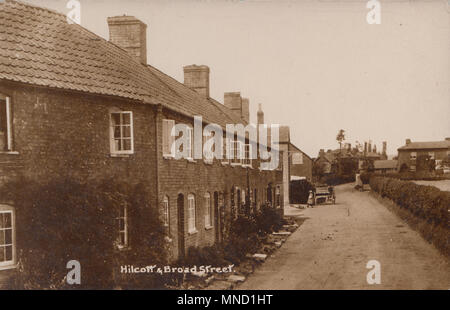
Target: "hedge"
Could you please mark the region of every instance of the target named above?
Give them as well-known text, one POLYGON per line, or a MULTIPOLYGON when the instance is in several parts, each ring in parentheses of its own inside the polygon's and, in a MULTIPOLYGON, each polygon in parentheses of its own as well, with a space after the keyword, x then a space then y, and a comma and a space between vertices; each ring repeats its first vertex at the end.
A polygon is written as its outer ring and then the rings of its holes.
POLYGON ((370 185, 372 189, 382 197, 390 199, 402 210, 407 211, 407 220, 415 224, 425 238, 436 245, 440 249, 448 256, 450 251, 449 238, 450 234, 448 225, 449 221, 450 192, 442 191, 433 186, 418 185, 412 182, 386 177, 372 176, 370 179, 370 185))

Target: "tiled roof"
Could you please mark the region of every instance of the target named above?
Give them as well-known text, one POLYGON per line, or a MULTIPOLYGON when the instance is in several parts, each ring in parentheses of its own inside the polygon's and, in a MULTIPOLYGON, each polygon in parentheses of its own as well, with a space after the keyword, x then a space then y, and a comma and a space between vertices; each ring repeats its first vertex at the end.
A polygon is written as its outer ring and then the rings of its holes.
POLYGON ((147 104, 161 104, 166 107, 189 116, 202 115, 205 121, 223 126, 227 123, 243 122, 223 106, 219 107, 217 103, 202 97, 194 91, 152 67, 141 64, 124 50, 76 24, 68 24, 65 15, 17 1, 7 0, 0 3, 0 79, 36 85, 103 95, 115 96, 134 100, 147 104))
POLYGON ((374 168, 377 169, 396 169, 398 161, 396 160, 375 160, 374 163, 374 168))
POLYGON ((398 150, 409 150, 430 149, 450 149, 450 141, 446 140, 442 141, 426 142, 412 142, 406 145, 399 148, 398 150))

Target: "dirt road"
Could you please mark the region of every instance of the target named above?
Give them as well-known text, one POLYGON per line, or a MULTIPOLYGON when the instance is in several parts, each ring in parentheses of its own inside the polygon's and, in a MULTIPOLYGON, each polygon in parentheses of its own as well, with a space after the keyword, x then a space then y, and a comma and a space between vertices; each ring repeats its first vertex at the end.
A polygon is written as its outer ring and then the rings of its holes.
POLYGON ((337 204, 302 210, 295 209, 298 215, 308 218, 303 224, 272 257, 236 289, 446 289, 450 289, 450 263, 432 245, 427 243, 419 234, 411 229, 367 192, 357 192, 349 185, 336 187, 337 193, 337 204), (381 265, 381 284, 369 285, 365 279, 369 270, 365 267, 369 260, 378 260, 381 265))

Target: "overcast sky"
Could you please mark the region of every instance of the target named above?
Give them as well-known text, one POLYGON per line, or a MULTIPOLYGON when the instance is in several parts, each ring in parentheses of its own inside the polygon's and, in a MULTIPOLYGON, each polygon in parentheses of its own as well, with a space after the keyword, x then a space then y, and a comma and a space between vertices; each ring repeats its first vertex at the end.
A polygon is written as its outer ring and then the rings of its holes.
MULTIPOLYGON (((388 141, 388 153, 394 154, 407 138, 417 141, 440 140, 450 136, 450 8, 447 0, 403 0, 381 1, 381 25, 370 25, 366 22, 367 8, 364 0, 151 0, 81 0, 81 25, 108 40, 107 17, 126 14, 136 16, 148 25, 148 55, 149 63, 182 82, 183 78, 182 66, 190 64, 207 65, 211 68, 211 96, 223 103, 223 92, 238 91, 250 99, 251 121, 256 121, 257 104, 262 103, 267 122, 291 126, 291 141, 312 157, 316 157, 319 149, 337 148, 336 135, 339 129, 346 129, 348 142, 372 140, 380 150, 382 141, 388 141)), ((30 3, 67 13, 66 0, 26 0, 30 3)))

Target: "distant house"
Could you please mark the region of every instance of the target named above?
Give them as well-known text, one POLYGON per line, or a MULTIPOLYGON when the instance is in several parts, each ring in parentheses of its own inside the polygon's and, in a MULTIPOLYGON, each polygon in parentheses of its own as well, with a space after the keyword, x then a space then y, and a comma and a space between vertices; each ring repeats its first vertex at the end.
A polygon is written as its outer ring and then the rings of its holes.
POLYGON ((281 126, 279 130, 279 142, 282 161, 283 173, 283 187, 284 191, 283 196, 286 204, 289 204, 289 191, 290 189, 289 184, 291 180, 305 179, 312 182, 312 175, 313 161, 310 157, 291 142, 290 137, 290 128, 287 126, 281 126))
POLYGON ((385 173, 394 172, 397 170, 397 166, 398 162, 397 160, 375 160, 374 163, 374 168, 375 172, 380 173, 385 173))
POLYGON ((405 145, 398 149, 398 165, 397 169, 400 171, 417 171, 418 165, 421 157, 427 160, 434 160, 436 169, 444 168, 445 164, 450 160, 450 138, 446 138, 442 141, 420 142, 413 142, 409 139, 406 139, 405 145))
POLYGON ((333 172, 333 168, 335 164, 336 158, 335 154, 330 150, 329 149, 326 153, 322 148, 319 153, 319 155, 315 160, 314 162, 315 170, 318 174, 330 174, 333 172))

